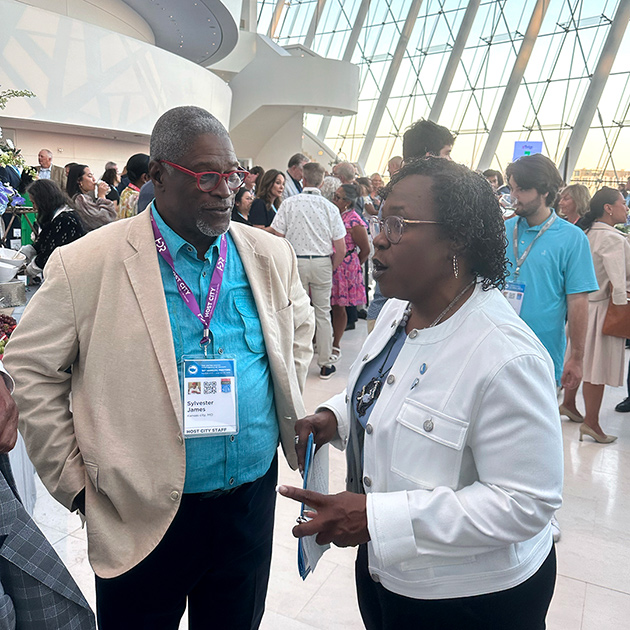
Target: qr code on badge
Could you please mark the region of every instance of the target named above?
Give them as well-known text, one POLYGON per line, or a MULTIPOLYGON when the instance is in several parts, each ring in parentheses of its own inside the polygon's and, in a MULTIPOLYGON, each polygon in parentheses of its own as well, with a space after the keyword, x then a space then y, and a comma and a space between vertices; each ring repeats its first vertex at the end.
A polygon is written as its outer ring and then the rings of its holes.
POLYGON ((204 381, 203 386, 203 390, 205 395, 209 395, 216 394, 217 392, 217 382, 215 381, 204 381))

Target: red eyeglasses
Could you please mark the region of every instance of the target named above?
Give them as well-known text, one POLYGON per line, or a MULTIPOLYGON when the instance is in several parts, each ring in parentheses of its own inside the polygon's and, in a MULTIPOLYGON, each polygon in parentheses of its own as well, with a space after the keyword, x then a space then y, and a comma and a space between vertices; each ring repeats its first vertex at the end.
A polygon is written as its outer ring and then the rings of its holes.
POLYGON ((172 162, 165 160, 158 160, 161 162, 169 165, 195 178, 197 183, 197 188, 203 192, 211 192, 218 188, 224 178, 229 189, 233 192, 239 189, 243 184, 245 179, 249 172, 244 170, 236 170, 226 173, 220 173, 211 171, 199 173, 192 171, 172 162))

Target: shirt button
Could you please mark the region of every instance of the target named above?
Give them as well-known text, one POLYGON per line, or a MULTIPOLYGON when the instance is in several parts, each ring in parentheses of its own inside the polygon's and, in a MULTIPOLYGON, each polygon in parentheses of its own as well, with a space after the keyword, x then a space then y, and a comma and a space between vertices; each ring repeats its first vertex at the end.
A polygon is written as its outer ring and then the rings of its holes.
POLYGON ((205 271, 203 272, 202 273, 202 277, 203 277, 205 278, 207 274, 205 271))
POLYGON ((373 433, 373 429, 372 425, 368 423, 366 426, 365 430, 368 435, 370 435, 373 433))
POLYGON ((417 337, 418 333, 418 331, 414 329, 414 331, 413 329, 409 335, 409 336, 411 339, 415 339, 417 337))
POLYGON ((230 486, 234 485, 235 481, 233 477, 232 476, 229 480, 229 484, 230 486))
POLYGON ((428 420, 427 420, 423 423, 423 427, 426 432, 430 432, 433 430, 434 426, 434 424, 432 420, 430 419, 428 420))
POLYGON ((177 438, 179 444, 182 445, 183 445, 184 441, 184 439, 182 435, 178 435, 177 438))
POLYGON ((371 479, 367 476, 366 475, 363 479, 363 485, 368 488, 371 487, 371 479))
POLYGON ((524 244, 526 242, 523 240, 522 239, 521 244, 524 244))
POLYGON ((189 252, 193 252, 193 248, 190 246, 188 246, 187 249, 189 252))
POLYGON ((223 352, 223 348, 219 348, 218 350, 218 354, 223 354, 224 350, 223 352))
POLYGON ((393 384, 395 381, 395 376, 390 374, 387 378, 387 384, 393 384))
POLYGON ((236 436, 232 435, 230 437, 230 442, 234 443, 233 442, 235 441, 235 437, 236 436))
POLYGON ((174 491, 171 492, 170 495, 171 500, 176 501, 179 499, 180 495, 180 493, 179 492, 174 490, 174 491))

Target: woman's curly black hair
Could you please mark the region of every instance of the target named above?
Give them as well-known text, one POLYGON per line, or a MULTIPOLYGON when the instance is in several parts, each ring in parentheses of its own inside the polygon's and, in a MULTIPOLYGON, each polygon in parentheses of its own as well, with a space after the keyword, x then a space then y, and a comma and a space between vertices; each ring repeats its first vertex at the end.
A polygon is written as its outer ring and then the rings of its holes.
POLYGON ((425 157, 405 163, 382 191, 383 198, 387 197, 397 183, 410 175, 423 175, 432 178, 431 190, 433 197, 437 220, 444 224, 439 227, 445 236, 453 241, 456 250, 470 262, 472 272, 481 279, 483 289, 487 290, 492 287, 503 288, 507 274, 506 246, 507 242, 501 208, 491 186, 483 176, 464 166, 443 158, 425 157))

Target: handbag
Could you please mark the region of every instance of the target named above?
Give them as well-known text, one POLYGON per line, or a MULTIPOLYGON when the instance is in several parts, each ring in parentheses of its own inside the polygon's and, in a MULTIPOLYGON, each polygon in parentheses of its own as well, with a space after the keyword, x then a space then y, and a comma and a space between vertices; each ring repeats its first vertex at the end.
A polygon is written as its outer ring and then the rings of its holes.
MULTIPOLYGON (((606 335, 630 339, 630 301, 624 305, 617 305, 613 304, 611 295, 602 329, 602 333, 606 335)), ((612 294, 612 286, 611 291, 612 294)))

